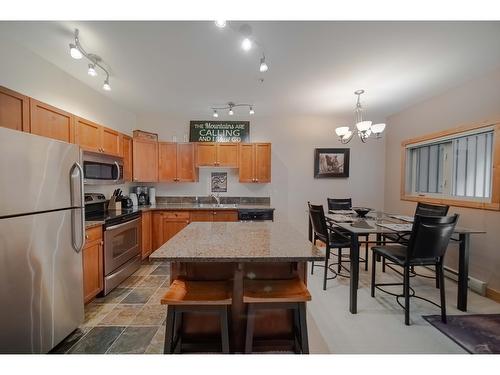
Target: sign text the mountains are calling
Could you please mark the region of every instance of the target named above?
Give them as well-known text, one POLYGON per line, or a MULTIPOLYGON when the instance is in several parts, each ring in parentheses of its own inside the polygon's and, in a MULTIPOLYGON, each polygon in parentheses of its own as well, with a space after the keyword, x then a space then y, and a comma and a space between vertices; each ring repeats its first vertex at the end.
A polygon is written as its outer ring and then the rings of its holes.
POLYGON ((190 142, 249 142, 249 121, 190 121, 190 142))

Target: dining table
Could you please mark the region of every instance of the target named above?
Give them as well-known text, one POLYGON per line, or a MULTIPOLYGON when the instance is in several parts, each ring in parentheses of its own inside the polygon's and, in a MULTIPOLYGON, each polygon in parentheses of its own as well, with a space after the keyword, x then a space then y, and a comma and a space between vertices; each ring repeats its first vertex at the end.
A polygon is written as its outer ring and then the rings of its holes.
MULTIPOLYGON (((331 209, 325 216, 334 231, 337 227, 340 233, 350 236, 350 281, 349 304, 349 311, 353 314, 357 314, 357 302, 359 283, 359 245, 366 242, 381 245, 383 242, 383 235, 396 235, 402 236, 411 232, 413 217, 388 213, 381 211, 371 211, 364 217, 359 217, 354 211, 348 210, 332 211, 331 209), (376 239, 361 241, 360 237, 369 238, 370 235, 375 235, 376 239)), ((458 268, 458 285, 457 308, 462 311, 467 311, 470 244, 471 235, 487 233, 485 231, 457 226, 454 231, 454 235, 453 240, 459 243, 458 249, 459 253, 458 268)))

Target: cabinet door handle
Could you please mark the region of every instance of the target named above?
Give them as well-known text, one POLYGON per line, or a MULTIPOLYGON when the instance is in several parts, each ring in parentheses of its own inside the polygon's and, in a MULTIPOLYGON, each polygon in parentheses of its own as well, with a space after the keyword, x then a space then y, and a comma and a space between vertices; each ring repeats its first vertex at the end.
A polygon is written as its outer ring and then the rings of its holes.
POLYGON ((215 211, 213 211, 213 215, 216 215, 218 213, 215 211))
POLYGON ((89 237, 86 233, 85 238, 86 239, 87 239, 88 241, 89 237))

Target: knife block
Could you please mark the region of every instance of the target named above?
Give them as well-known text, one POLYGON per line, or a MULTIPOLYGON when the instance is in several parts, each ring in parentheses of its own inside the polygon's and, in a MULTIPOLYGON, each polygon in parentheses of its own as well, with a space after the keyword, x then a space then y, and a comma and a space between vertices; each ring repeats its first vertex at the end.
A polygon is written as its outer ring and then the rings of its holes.
POLYGON ((108 204, 108 210, 121 210, 121 201, 116 201, 116 197, 114 196, 112 196, 109 201, 108 204))

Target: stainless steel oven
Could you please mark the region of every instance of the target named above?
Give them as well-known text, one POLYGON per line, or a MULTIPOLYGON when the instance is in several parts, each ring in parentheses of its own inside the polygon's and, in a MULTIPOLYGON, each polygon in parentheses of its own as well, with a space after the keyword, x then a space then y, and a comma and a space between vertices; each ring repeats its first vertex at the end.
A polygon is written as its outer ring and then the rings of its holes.
POLYGON ((86 184, 119 184, 123 182, 123 158, 109 155, 105 155, 91 152, 83 151, 83 158, 84 182, 86 184))
POLYGON ((118 285, 139 268, 141 260, 140 247, 140 212, 133 213, 135 214, 121 216, 105 222, 104 230, 104 294, 107 294, 118 285))

